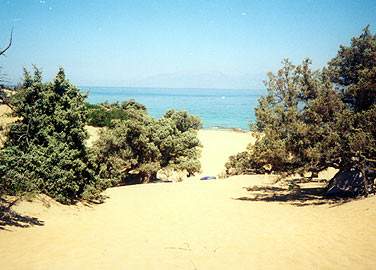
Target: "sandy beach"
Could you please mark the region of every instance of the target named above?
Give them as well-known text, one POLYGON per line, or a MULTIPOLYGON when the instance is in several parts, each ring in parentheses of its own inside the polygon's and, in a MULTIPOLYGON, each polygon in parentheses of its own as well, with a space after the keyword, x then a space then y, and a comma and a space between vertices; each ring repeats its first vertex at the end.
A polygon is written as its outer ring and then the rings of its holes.
POLYGON ((376 0, 360 1, 144 1, 59 1, 55 0, 13 1, 0 1, 0 173, 0 270, 324 270, 376 270, 376 0))
POLYGON ((249 143, 254 143, 255 139, 250 132, 244 132, 228 130, 201 130, 198 132, 198 136, 203 146, 200 160, 202 167, 202 171, 201 175, 211 175, 216 176, 222 173, 224 169, 224 165, 227 161, 229 156, 244 151, 249 143))
MULTIPOLYGON (((187 181, 179 183, 163 183, 117 187, 105 191, 108 198, 104 204, 65 206, 43 196, 32 202, 23 201, 12 207, 18 220, 16 224, 31 227, 3 226, 0 232, 0 252, 2 259, 1 269, 283 269, 375 269, 376 233, 376 197, 348 202, 320 200, 314 196, 290 197, 281 185, 272 184, 274 177, 258 175, 232 177, 224 180, 204 181, 187 181), (249 190, 244 188, 255 185, 259 187, 249 190)), ((204 174, 215 174, 221 171, 227 156, 243 149, 252 139, 248 133, 209 130, 198 133, 204 146, 202 158, 204 174)))

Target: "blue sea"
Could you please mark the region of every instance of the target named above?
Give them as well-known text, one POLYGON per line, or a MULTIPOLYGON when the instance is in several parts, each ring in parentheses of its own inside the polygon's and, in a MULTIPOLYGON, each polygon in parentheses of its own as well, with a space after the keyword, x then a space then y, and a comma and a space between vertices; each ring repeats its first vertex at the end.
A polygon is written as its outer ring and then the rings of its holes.
POLYGON ((250 123, 255 121, 254 109, 258 103, 258 99, 265 93, 264 90, 248 90, 218 89, 183 89, 147 88, 110 87, 81 87, 82 91, 88 92, 88 102, 94 103, 123 101, 133 99, 145 105, 152 116, 158 118, 162 117, 166 111, 170 109, 183 110, 200 117, 203 122, 204 128, 238 128, 248 130, 250 123))

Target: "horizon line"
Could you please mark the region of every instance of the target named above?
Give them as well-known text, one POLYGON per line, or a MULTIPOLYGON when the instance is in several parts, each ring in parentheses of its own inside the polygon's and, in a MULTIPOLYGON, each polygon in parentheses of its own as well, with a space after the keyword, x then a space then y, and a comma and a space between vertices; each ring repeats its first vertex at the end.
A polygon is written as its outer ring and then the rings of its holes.
POLYGON ((81 85, 77 84, 77 87, 80 88, 90 87, 93 88, 128 88, 149 89, 155 89, 176 90, 224 90, 266 90, 266 88, 234 88, 214 87, 170 87, 150 86, 111 86, 91 85, 81 85))

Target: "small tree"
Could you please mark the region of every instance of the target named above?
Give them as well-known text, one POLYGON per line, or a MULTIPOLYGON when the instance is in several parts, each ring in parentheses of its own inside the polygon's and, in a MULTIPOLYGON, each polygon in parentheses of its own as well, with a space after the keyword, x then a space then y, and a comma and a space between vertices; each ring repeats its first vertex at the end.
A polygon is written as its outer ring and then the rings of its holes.
POLYGON ((99 139, 96 144, 97 156, 96 161, 99 165, 99 176, 103 179, 111 181, 113 186, 120 183, 148 182, 153 179, 160 168, 159 160, 160 156, 160 152, 156 146, 151 140, 152 125, 153 119, 143 112, 139 112, 139 116, 130 118, 124 121, 118 121, 114 127, 102 131, 99 139))
POLYGON ((12 99, 14 112, 18 119, 10 128, 4 148, 0 150, 0 179, 2 187, 9 193, 14 194, 30 191, 37 191, 45 193, 64 203, 71 203, 81 198, 85 191, 89 189, 93 192, 93 187, 99 183, 94 173, 94 168, 84 143, 87 136, 84 126, 86 121, 85 102, 85 97, 80 94, 79 90, 66 80, 63 69, 60 69, 53 83, 43 83, 41 73, 36 67, 33 76, 25 70, 23 86, 12 99))
POLYGON ((356 112, 367 110, 376 103, 376 36, 371 33, 369 24, 363 31, 359 37, 352 38, 350 46, 341 46, 336 56, 329 63, 330 76, 336 87, 339 91, 343 93, 344 101, 346 103, 356 112))
POLYGON ((86 105, 88 112, 88 124, 92 126, 99 127, 110 127, 114 124, 114 120, 126 120, 131 116, 128 114, 134 114, 140 111, 146 112, 145 106, 133 100, 129 100, 122 103, 115 103, 111 104, 107 103, 95 104, 91 104, 87 103, 86 105))
MULTIPOLYGON (((259 100, 259 105, 256 109, 256 122, 254 129, 262 134, 254 146, 249 146, 247 151, 232 157, 226 166, 229 173, 260 172, 271 171, 290 174, 311 171, 314 175, 319 171, 329 167, 334 167, 340 170, 339 174, 349 178, 358 175, 363 175, 363 185, 359 188, 359 181, 355 179, 349 179, 344 185, 349 194, 367 194, 372 187, 372 181, 368 182, 367 161, 374 161, 376 156, 376 129, 375 125, 376 113, 376 37, 372 35, 367 27, 358 38, 353 38, 350 47, 341 46, 337 56, 329 62, 329 66, 321 71, 311 71, 308 59, 299 66, 294 66, 287 61, 277 74, 270 74, 267 83, 268 95, 259 100)), ((332 185, 339 178, 333 177, 332 185)))
POLYGON ((198 160, 200 143, 197 137, 197 128, 201 125, 199 119, 184 112, 169 111, 163 118, 156 120, 149 116, 144 108, 138 105, 134 107, 135 102, 129 102, 122 105, 123 111, 124 109, 128 119, 116 122, 116 125, 102 131, 100 138, 96 144, 97 161, 100 165, 99 172, 100 177, 112 181, 113 184, 122 183, 145 183, 156 179, 158 170, 165 168, 169 168, 179 171, 187 171, 188 174, 193 174, 200 170, 200 164, 198 160))
POLYGON ((376 35, 372 35, 368 25, 359 37, 353 38, 349 47, 341 46, 336 57, 331 60, 328 66, 331 78, 337 89, 343 94, 343 101, 347 104, 350 111, 340 119, 338 126, 342 134, 343 146, 343 156, 346 156, 346 162, 348 166, 355 166, 353 160, 362 156, 366 158, 372 158, 376 157, 376 129, 375 125, 376 113, 376 35))
POLYGON ((178 171, 187 171, 189 176, 200 171, 201 165, 198 159, 201 153, 199 149, 201 144, 197 136, 197 131, 202 125, 200 119, 184 111, 168 110, 163 117, 156 123, 152 139, 157 146, 161 154, 161 158, 160 163, 162 168, 169 168, 178 171))
POLYGON ((254 131, 262 133, 255 145, 248 147, 249 158, 243 153, 236 158, 232 157, 231 162, 227 164, 228 172, 233 168, 238 168, 231 170, 236 173, 239 168, 242 172, 249 171, 260 172, 271 171, 290 174, 311 171, 313 174, 332 165, 339 165, 337 146, 338 136, 335 125, 337 115, 343 112, 344 106, 339 96, 333 88, 325 71, 311 71, 309 60, 303 61, 302 65, 296 66, 285 60, 281 69, 275 74, 270 73, 266 83, 268 94, 260 99, 259 105, 256 109, 256 123, 253 127, 254 131), (238 159, 242 165, 236 164, 238 159))

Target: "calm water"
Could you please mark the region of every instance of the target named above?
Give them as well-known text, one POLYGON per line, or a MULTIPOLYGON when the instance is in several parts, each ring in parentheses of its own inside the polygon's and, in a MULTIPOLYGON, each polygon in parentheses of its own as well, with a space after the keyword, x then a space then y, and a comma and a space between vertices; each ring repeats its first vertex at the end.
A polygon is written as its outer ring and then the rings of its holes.
POLYGON ((122 101, 132 99, 145 105, 152 116, 159 118, 169 109, 184 110, 188 111, 192 114, 199 116, 203 122, 204 128, 212 128, 216 127, 248 129, 249 123, 255 121, 254 109, 257 105, 258 98, 264 93, 263 90, 237 90, 215 89, 170 89, 148 88, 105 87, 82 87, 83 91, 87 91, 89 94, 88 98, 89 102, 93 103, 122 101))

